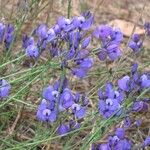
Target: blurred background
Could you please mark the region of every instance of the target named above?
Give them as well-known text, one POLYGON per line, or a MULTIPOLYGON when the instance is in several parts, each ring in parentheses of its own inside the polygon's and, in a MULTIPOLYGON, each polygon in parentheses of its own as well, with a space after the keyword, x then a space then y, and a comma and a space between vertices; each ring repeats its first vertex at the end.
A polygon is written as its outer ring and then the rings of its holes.
MULTIPOLYGON (((137 28, 135 33, 143 34, 144 32, 142 25, 143 25, 145 21, 149 21, 150 19, 150 1, 148 0, 91 0, 71 0, 71 5, 72 7, 71 12, 71 16, 77 16, 83 12, 89 10, 94 14, 95 20, 95 25, 101 24, 104 23, 109 23, 110 25, 119 27, 124 34, 128 37, 131 35, 134 26, 136 23, 137 28)), ((29 33, 39 24, 41 23, 45 23, 50 26, 51 25, 52 25, 56 22, 56 18, 60 17, 61 16, 67 16, 67 6, 68 0, 4 0, 6 1, 1 0, 0 7, 0 17, 2 21, 10 22, 11 23, 15 21, 23 16, 27 16, 24 24, 23 25, 22 32, 29 33)))

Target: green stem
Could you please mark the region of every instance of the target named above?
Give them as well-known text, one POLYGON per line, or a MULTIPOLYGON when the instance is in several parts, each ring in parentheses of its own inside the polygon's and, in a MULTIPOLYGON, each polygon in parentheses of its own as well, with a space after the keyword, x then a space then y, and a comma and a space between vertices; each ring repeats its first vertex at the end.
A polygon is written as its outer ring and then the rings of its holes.
POLYGON ((67 13, 68 20, 70 18, 71 10, 72 6, 71 8, 71 1, 73 0, 68 0, 68 15, 67 13))
POLYGON ((13 63, 18 60, 23 59, 21 58, 25 57, 25 53, 23 56, 22 54, 19 58, 18 56, 17 58, 7 62, 1 65, 0 64, 0 68, 4 67, 9 64, 12 63, 13 63))

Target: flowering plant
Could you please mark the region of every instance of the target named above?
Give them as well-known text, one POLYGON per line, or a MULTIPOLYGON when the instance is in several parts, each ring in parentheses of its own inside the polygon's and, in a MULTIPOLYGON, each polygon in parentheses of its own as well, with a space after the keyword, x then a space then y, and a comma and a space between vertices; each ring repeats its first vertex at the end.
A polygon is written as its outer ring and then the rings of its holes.
MULTIPOLYGON (((131 57, 125 56, 124 51, 124 33, 118 28, 105 24, 94 26, 94 16, 90 11, 86 11, 79 16, 70 17, 69 13, 71 0, 68 0, 68 17, 60 16, 50 28, 48 24, 42 23, 35 27, 30 34, 25 33, 21 34, 22 38, 22 50, 18 52, 13 51, 15 46, 18 48, 16 43, 18 39, 18 31, 22 24, 26 20, 26 16, 22 18, 18 27, 17 25, 7 24, 3 22, 0 23, 0 42, 4 50, 3 50, 0 67, 0 105, 1 109, 0 114, 9 114, 8 120, 3 118, 0 121, 2 130, 5 130, 5 124, 9 124, 10 120, 14 120, 12 127, 10 127, 8 136, 13 135, 13 131, 17 128, 16 135, 17 139, 19 131, 31 132, 33 139, 29 137, 29 141, 23 141, 23 144, 18 142, 15 146, 16 149, 28 149, 31 144, 31 149, 44 143, 53 142, 54 139, 59 139, 63 146, 67 149, 75 148, 88 149, 88 147, 93 150, 126 150, 144 148, 150 146, 150 139, 149 134, 136 143, 129 135, 131 127, 138 128, 139 133, 143 122, 139 116, 145 114, 149 111, 150 92, 150 75, 146 68, 149 64, 149 58, 143 63, 139 63, 137 59, 127 62, 131 57), (17 123, 19 119, 23 116, 22 122, 32 125, 28 127, 17 127, 17 123), (115 131, 107 131, 114 125, 115 131), (75 138, 80 138, 77 143, 74 145, 75 138), (96 142, 100 139, 105 139, 101 142, 96 142), (63 141, 60 139, 67 139, 63 141), (96 40, 96 46, 94 43, 96 40)), ((150 23, 146 22, 143 26, 145 32, 145 38, 135 32, 131 37, 126 45, 127 49, 132 50, 129 54, 135 57, 145 50, 144 45, 144 39, 150 35, 150 23)))

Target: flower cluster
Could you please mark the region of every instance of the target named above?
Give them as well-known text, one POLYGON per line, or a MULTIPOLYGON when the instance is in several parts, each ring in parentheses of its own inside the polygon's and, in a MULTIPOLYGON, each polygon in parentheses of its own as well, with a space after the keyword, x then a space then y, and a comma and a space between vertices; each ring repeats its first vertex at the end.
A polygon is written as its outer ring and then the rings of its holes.
POLYGON ((11 87, 9 83, 5 80, 4 79, 0 79, 0 99, 6 98, 9 94, 11 87))
POLYGON ((60 125, 57 130, 57 132, 59 135, 63 135, 68 133, 69 132, 80 128, 80 123, 78 123, 78 122, 74 120, 71 120, 67 123, 60 124, 60 125))
POLYGON ((14 39, 14 32, 15 34, 14 26, 10 24, 7 24, 7 25, 3 23, 0 23, 0 40, 1 44, 3 41, 5 44, 6 49, 9 49, 14 39))
POLYGON ((94 62, 93 63, 93 58, 88 57, 89 53, 89 51, 87 50, 82 50, 77 53, 73 55, 76 57, 74 59, 74 63, 72 65, 74 66, 70 67, 69 65, 69 67, 71 70, 73 74, 74 75, 75 75, 80 78, 82 78, 86 76, 88 70, 93 66, 94 62))
POLYGON ((133 35, 130 42, 129 41, 129 46, 133 51, 134 52, 136 53, 140 51, 143 45, 143 43, 140 38, 140 35, 138 34, 133 34, 133 35))
POLYGON ((131 150, 132 144, 131 140, 129 140, 129 139, 125 137, 125 130, 122 128, 117 128, 114 135, 113 136, 109 136, 107 140, 107 143, 100 144, 95 146, 96 145, 93 145, 92 150, 97 150, 95 149, 102 150, 113 150, 111 149, 116 150, 131 150))
POLYGON ((150 77, 148 73, 144 73, 144 74, 137 71, 138 65, 136 64, 135 63, 132 67, 131 73, 130 77, 129 75, 127 75, 118 80, 118 86, 121 91, 123 91, 126 96, 127 97, 133 100, 134 102, 132 106, 132 111, 137 112, 141 112, 146 111, 148 110, 148 106, 149 98, 143 98, 145 99, 138 98, 138 94, 139 96, 142 92, 142 91, 147 89, 147 91, 150 87, 150 77))
POLYGON ((121 104, 124 99, 124 93, 118 90, 114 90, 113 87, 114 86, 110 83, 107 83, 106 86, 105 92, 102 91, 102 89, 99 89, 98 93, 99 99, 99 107, 98 105, 99 112, 104 118, 108 118, 116 112, 118 113, 117 114, 119 115, 121 111, 117 112, 117 111, 118 110, 121 108, 121 104))
POLYGON ((81 15, 82 16, 71 18, 73 19, 68 19, 64 17, 60 17, 57 21, 57 22, 52 28, 48 28, 46 25, 42 24, 34 31, 33 35, 36 35, 38 38, 37 42, 35 42, 35 38, 32 36, 28 37, 26 34, 23 38, 23 47, 25 50, 28 57, 38 58, 41 53, 45 50, 47 49, 52 57, 58 56, 62 58, 62 65, 68 69, 71 70, 72 73, 78 77, 82 78, 86 75, 88 70, 93 66, 93 58, 89 57, 89 51, 87 47, 90 44, 91 38, 90 36, 87 36, 87 32, 90 28, 93 22, 93 16, 90 12, 86 12, 81 15))
POLYGON ((121 56, 121 52, 120 45, 123 40, 123 34, 118 28, 114 28, 114 29, 111 27, 107 25, 99 25, 101 26, 97 27, 93 33, 93 34, 97 39, 101 40, 101 47, 98 52, 98 58, 102 61, 104 61, 107 57, 107 55, 110 59, 110 60, 114 61, 115 60, 121 56))
MULTIPOLYGON (((133 63, 130 75, 131 76, 127 75, 118 80, 118 86, 117 90, 114 90, 113 85, 110 83, 106 83, 105 89, 104 93, 100 88, 98 92, 99 100, 99 107, 98 105, 99 112, 104 118, 108 118, 113 115, 119 115, 123 112, 127 114, 131 113, 132 112, 136 113, 140 113, 148 111, 148 103, 150 99, 148 98, 140 98, 139 100, 138 95, 143 92, 142 91, 146 89, 148 90, 150 87, 150 78, 149 74, 145 73, 144 74, 137 71, 138 67, 138 65, 133 63), (124 102, 128 98, 133 100, 133 104, 131 106, 129 111, 124 112, 121 107, 121 103, 124 102)), ((124 120, 123 127, 125 128, 117 128, 117 129, 114 136, 109 136, 107 141, 109 142, 101 144, 95 146, 94 143, 92 149, 94 150, 98 149, 101 150, 105 149, 109 150, 113 149, 116 150, 120 149, 121 150, 128 150, 132 149, 133 144, 132 143, 129 139, 125 138, 125 130, 130 128, 131 126, 136 125, 136 127, 140 127, 142 123, 142 119, 137 119, 133 124, 130 118, 127 116, 124 120)), ((143 148, 150 145, 150 138, 148 137, 147 137, 142 144, 140 144, 138 148, 143 148)))
POLYGON ((111 149, 116 150, 129 150, 134 149, 147 148, 145 147, 150 146, 150 138, 149 136, 145 138, 145 140, 140 143, 136 146, 135 147, 133 143, 128 137, 127 139, 127 134, 125 134, 129 131, 128 130, 131 126, 132 125, 133 128, 135 125, 135 128, 140 127, 142 122, 139 119, 137 120, 131 124, 131 123, 132 122, 128 120, 130 118, 124 118, 127 119, 130 123, 128 123, 128 127, 125 125, 127 125, 126 122, 127 124, 126 120, 123 125, 125 126, 121 128, 117 128, 115 131, 115 134, 111 135, 108 136, 106 141, 105 143, 97 144, 92 144, 92 150, 113 150, 111 149))
POLYGON ((75 128, 78 123, 73 121, 73 119, 81 119, 85 117, 86 113, 86 109, 88 105, 88 100, 86 96, 82 95, 79 93, 73 94, 71 90, 70 90, 68 86, 67 79, 65 79, 62 88, 60 80, 56 81, 54 85, 53 86, 49 86, 43 89, 43 93, 42 95, 44 99, 41 102, 38 108, 37 114, 37 118, 41 121, 53 122, 56 121, 60 112, 62 113, 67 112, 67 114, 73 115, 72 116, 72 121, 67 125, 63 124, 62 123, 58 129, 58 133, 63 133, 75 128))
POLYGON ((98 105, 99 112, 104 118, 108 118, 115 113, 115 115, 119 115, 121 112, 121 103, 128 97, 133 99, 134 101, 132 111, 136 111, 138 112, 144 110, 146 111, 148 108, 147 99, 145 100, 140 100, 136 98, 142 91, 143 89, 147 89, 150 88, 150 78, 149 74, 143 73, 145 74, 140 74, 137 70, 138 66, 137 64, 133 64, 130 77, 127 75, 118 80, 118 90, 114 90, 113 87, 114 86, 110 83, 107 83, 106 86, 105 92, 102 91, 102 89, 99 89, 98 95, 99 97, 99 107, 98 105), (132 98, 136 97, 135 98, 135 99, 132 98))
POLYGON ((150 78, 149 74, 145 73, 143 74, 139 74, 141 73, 137 71, 138 66, 139 65, 135 63, 132 67, 131 73, 130 77, 129 75, 127 75, 118 80, 118 85, 121 90, 127 93, 130 93, 134 91, 138 92, 142 91, 142 90, 150 87, 150 78))
MULTIPOLYGON (((137 129, 138 127, 139 131, 142 124, 142 120, 140 119, 132 118, 132 122, 131 119, 128 117, 127 116, 124 120, 124 125, 123 123, 124 127, 124 131, 125 130, 129 131, 127 130, 130 129, 132 127, 133 129, 133 127, 137 129)), ((138 147, 133 149, 147 148, 145 147, 150 146, 150 137, 148 137, 150 136, 146 137, 144 141, 140 141, 142 142, 138 144, 137 146, 138 147)), ((131 146, 129 150, 133 148, 134 145, 132 143, 132 148, 131 146)))
POLYGON ((36 45, 33 37, 29 37, 26 35, 24 35, 23 38, 23 47, 26 51, 26 56, 28 57, 37 58, 39 55, 39 49, 36 45))

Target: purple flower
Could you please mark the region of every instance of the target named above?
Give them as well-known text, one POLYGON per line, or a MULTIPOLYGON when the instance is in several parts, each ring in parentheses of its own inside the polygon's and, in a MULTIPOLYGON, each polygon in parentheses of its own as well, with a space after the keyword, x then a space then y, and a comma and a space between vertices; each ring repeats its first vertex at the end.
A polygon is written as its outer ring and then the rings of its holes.
POLYGON ((75 30, 75 27, 71 19, 71 23, 67 25, 64 29, 65 32, 67 33, 72 31, 75 30))
POLYGON ((81 48, 83 49, 88 48, 86 47, 90 44, 91 38, 92 37, 88 37, 84 39, 82 43, 81 48))
POLYGON ((108 142, 111 148, 115 150, 131 150, 132 143, 131 142, 131 141, 126 138, 121 137, 121 139, 116 135, 112 136, 111 135, 108 139, 108 142))
POLYGON ((112 84, 108 82, 107 84, 106 82, 105 91, 104 93, 101 89, 99 89, 98 94, 100 100, 99 101, 99 112, 103 117, 108 118, 116 112, 116 114, 117 115, 121 115, 119 114, 123 111, 119 108, 121 108, 120 105, 124 99, 124 94, 121 92, 113 89, 113 85, 112 84), (117 112, 115 111, 119 111, 117 112))
POLYGON ((59 52, 58 44, 57 41, 51 41, 51 47, 49 47, 49 49, 51 57, 53 57, 58 56, 59 52))
POLYGON ((62 135, 67 133, 71 130, 70 129, 69 125, 63 124, 62 124, 58 127, 57 132, 59 135, 62 135))
POLYGON ((114 29, 113 30, 110 34, 111 40, 117 43, 119 43, 123 41, 123 34, 120 29, 116 28, 114 29))
POLYGON ((106 143, 104 144, 105 143, 101 144, 98 146, 98 150, 111 150, 111 146, 110 148, 109 144, 106 143))
POLYGON ((76 118, 77 117, 79 119, 83 118, 85 116, 86 112, 86 111, 85 107, 83 107, 78 104, 74 103, 71 107, 72 110, 76 118))
POLYGON ((109 36, 110 36, 112 32, 112 28, 110 26, 106 25, 99 25, 101 26, 97 27, 93 33, 93 34, 96 38, 104 40, 109 36))
POLYGON ((129 47, 135 52, 139 52, 141 49, 143 45, 142 41, 140 41, 140 38, 138 34, 134 34, 132 37, 131 41, 129 43, 129 47))
POLYGON ((41 26, 40 24, 36 30, 36 33, 39 38, 42 39, 46 39, 47 37, 47 31, 48 29, 46 25, 45 24, 41 24, 41 26))
POLYGON ((5 80, 4 79, 0 79, 0 99, 8 97, 11 87, 9 83, 5 80))
POLYGON ((84 21, 85 23, 85 17, 84 16, 80 16, 78 17, 74 17, 73 19, 73 23, 76 28, 81 28, 83 23, 84 21))
MULTIPOLYGON (((84 58, 84 59, 79 61, 80 67, 81 68, 86 69, 84 70, 90 69, 93 65, 94 63, 93 58, 84 58)), ((78 62, 77 63, 78 65, 78 62)))
POLYGON ((35 44, 34 39, 32 36, 28 37, 27 35, 23 35, 22 41, 23 43, 22 42, 22 47, 26 49, 29 45, 34 45, 35 44))
POLYGON ((117 145, 114 146, 114 149, 117 150, 131 150, 132 145, 131 141, 127 139, 122 139, 124 140, 120 140, 117 144, 117 145))
POLYGON ((147 21, 144 25, 144 29, 145 29, 148 36, 150 35, 150 23, 148 22, 147 21))
POLYGON ((150 88, 150 78, 147 76, 149 75, 143 74, 140 79, 141 79, 141 87, 144 88, 150 88))
POLYGON ((143 101, 136 101, 138 102, 134 102, 133 106, 132 110, 133 108, 133 111, 138 112, 147 111, 148 109, 148 103, 147 103, 143 101))
POLYGON ((129 91, 129 88, 128 83, 130 79, 131 78, 127 75, 122 78, 118 80, 118 85, 121 90, 125 91, 129 91))
POLYGON ((10 24, 8 24, 6 30, 5 36, 5 40, 4 40, 6 48, 7 48, 8 50, 11 45, 14 39, 14 30, 15 32, 14 26, 13 26, 10 24))
POLYGON ((104 61, 107 57, 107 50, 105 49, 103 49, 99 51, 98 56, 99 60, 104 61))
POLYGON ((111 44, 113 45, 109 45, 107 48, 107 51, 109 58, 113 61, 117 59, 117 58, 121 56, 121 51, 118 45, 116 44, 111 44))
POLYGON ((107 142, 108 143, 99 144, 101 145, 97 146, 93 145, 93 150, 99 149, 100 150, 131 150, 132 146, 132 143, 129 139, 125 138, 125 132, 123 128, 117 128, 116 133, 115 131, 115 135, 111 136, 108 137, 107 142))
POLYGON ((75 103, 79 103, 81 98, 81 95, 78 91, 75 95, 74 101, 75 103))
POLYGON ((37 116, 38 120, 43 121, 53 122, 56 121, 57 117, 57 110, 53 109, 55 108, 51 109, 50 107, 50 103, 44 99, 43 99, 40 104, 38 108, 36 116, 37 116))
POLYGON ((113 85, 110 83, 106 83, 105 90, 105 96, 108 98, 113 99, 114 97, 115 93, 113 89, 113 85))
MULTIPOLYGON (((51 42, 56 38, 56 34, 54 29, 52 28, 50 28, 47 33, 47 42, 51 42)), ((57 31, 56 30, 56 32, 57 32, 57 31)))
POLYGON ((125 135, 125 132, 123 128, 117 128, 115 133, 118 138, 120 139, 124 139, 125 135))
POLYGON ((99 87, 98 93, 99 99, 103 100, 104 98, 105 100, 106 96, 102 89, 100 88, 99 87))
POLYGON ((85 50, 82 50, 78 51, 76 58, 76 60, 80 60, 81 58, 81 60, 88 57, 89 55, 89 50, 83 49, 85 50))
POLYGON ((71 120, 67 123, 60 124, 60 125, 57 130, 57 132, 59 135, 63 135, 69 132, 80 128, 80 123, 77 122, 73 120, 71 120))
POLYGON ((0 42, 2 42, 4 37, 5 29, 6 28, 5 24, 1 23, 0 24, 0 42))
POLYGON ((142 121, 143 120, 139 119, 138 120, 137 119, 135 123, 137 127, 140 127, 142 123, 142 121))
POLYGON ((119 107, 120 109, 120 105, 117 99, 108 99, 110 98, 106 99, 106 103, 105 101, 106 105, 106 109, 107 109, 113 112, 117 110, 119 107))
POLYGON ((67 56, 67 60, 70 60, 74 58, 75 54, 75 50, 76 49, 72 48, 68 51, 66 58, 67 56))
POLYGON ((61 99, 62 106, 66 109, 67 109, 73 105, 74 103, 73 99, 74 101, 72 93, 70 89, 66 88, 66 90, 65 88, 62 94, 60 99, 61 99))
POLYGON ((87 74, 87 70, 83 70, 82 68, 76 68, 72 69, 72 74, 80 78, 82 78, 86 76, 87 74))
POLYGON ((120 140, 116 135, 112 136, 109 136, 108 141, 109 145, 111 146, 109 147, 115 147, 113 146, 117 145, 120 140))
POLYGON ((61 83, 61 79, 58 80, 54 83, 53 87, 54 87, 54 90, 59 91, 60 88, 60 86, 62 86, 62 90, 64 90, 65 88, 68 88, 68 79, 65 77, 65 79, 63 80, 63 83, 61 83), (62 85, 61 85, 62 84, 62 85))
POLYGON ((77 28, 84 30, 88 30, 91 26, 93 24, 94 18, 92 14, 90 13, 88 13, 88 15, 83 14, 82 16, 76 17, 74 18, 72 22, 73 22, 73 25, 77 28))
POLYGON ((89 102, 88 96, 87 98, 86 95, 82 95, 81 98, 81 105, 84 106, 88 106, 89 102))
POLYGON ((95 37, 101 40, 101 47, 103 47, 99 50, 98 55, 99 59, 102 61, 104 61, 107 57, 107 55, 110 59, 110 60, 114 61, 115 60, 121 56, 120 43, 121 43, 123 39, 123 35, 121 31, 120 30, 116 28, 114 29, 111 27, 107 25, 102 25, 97 28, 96 29, 93 33, 95 37))
POLYGON ((49 86, 43 89, 43 94, 42 95, 44 99, 51 101, 55 101, 59 94, 60 93, 51 86, 49 86))
POLYGON ((88 71, 93 65, 94 63, 93 58, 88 57, 89 51, 85 50, 80 50, 82 51, 79 51, 74 61, 75 65, 76 66, 72 69, 72 73, 78 77, 81 78, 85 77, 88 71))
POLYGON ((106 98, 113 99, 117 99, 117 100, 120 104, 124 99, 124 95, 122 91, 118 91, 113 89, 113 87, 112 83, 108 83, 110 82, 106 83, 105 90, 105 92, 104 92, 100 89, 99 88, 98 94, 100 99, 108 99, 106 98))
POLYGON ((46 49, 47 43, 47 41, 42 39, 39 39, 37 43, 37 47, 42 51, 46 49))
POLYGON ((150 146, 150 136, 149 136, 144 140, 143 147, 150 146))
POLYGON ((132 68, 131 73, 134 74, 137 72, 138 64, 136 63, 135 62, 132 66, 132 68))
POLYGON ((150 83, 149 74, 146 74, 146 73, 142 75, 140 75, 140 74, 137 70, 138 66, 137 64, 133 64, 132 67, 131 73, 130 77, 127 75, 118 80, 118 85, 121 90, 126 92, 130 92, 128 91, 132 92, 134 91, 139 92, 143 89, 145 88, 149 88, 150 87, 150 83))
POLYGON ((66 77, 64 81, 62 84, 60 80, 59 80, 54 83, 54 86, 49 86, 43 89, 43 93, 42 94, 43 98, 49 101, 50 102, 49 107, 51 109, 55 107, 56 106, 58 106, 58 110, 59 112, 64 111, 69 108, 74 104, 74 96, 69 88, 67 88, 68 83, 66 77), (60 89, 61 83, 63 86, 61 88, 61 92, 60 89))
POLYGON ((81 34, 78 30, 78 32, 75 32, 73 36, 74 36, 73 40, 75 41, 72 42, 75 49, 78 49, 79 47, 79 45, 81 41, 81 34))
POLYGON ((60 17, 57 22, 57 23, 59 26, 59 28, 65 30, 63 29, 67 29, 67 27, 71 24, 71 20, 69 19, 64 18, 66 17, 60 17))
POLYGON ((71 130, 75 130, 80 128, 80 123, 77 122, 73 120, 71 120, 70 119, 69 124, 71 130))
POLYGON ((114 98, 118 100, 119 104, 120 102, 121 104, 124 99, 125 95, 122 91, 114 91, 115 93, 114 98))
POLYGON ((38 47, 37 47, 34 45, 29 45, 26 49, 26 56, 28 57, 37 58, 39 55, 39 51, 38 47))
POLYGON ((138 34, 133 34, 132 39, 133 41, 137 43, 138 42, 140 41, 140 35, 138 34))
POLYGON ((142 47, 142 43, 141 42, 137 43, 133 42, 135 41, 130 41, 129 43, 129 47, 135 52, 139 52, 140 51, 142 47))
POLYGON ((54 25, 53 28, 54 32, 52 32, 56 34, 56 35, 60 33, 61 31, 61 30, 58 24, 54 25))
POLYGON ((116 112, 114 111, 117 111, 120 107, 120 105, 118 101, 116 100, 118 99, 106 99, 106 101, 102 100, 99 100, 99 112, 103 117, 108 118, 116 112))
POLYGON ((126 117, 124 120, 124 126, 125 128, 129 128, 131 125, 131 121, 129 117, 126 117))
POLYGON ((74 32, 76 31, 73 31, 68 33, 68 38, 65 40, 69 41, 69 43, 70 47, 76 49, 74 50, 79 49, 79 45, 81 41, 82 37, 82 33, 78 31, 74 32))
POLYGON ((91 16, 85 20, 82 24, 81 28, 84 30, 88 30, 92 25, 94 20, 94 17, 91 13, 91 16))

